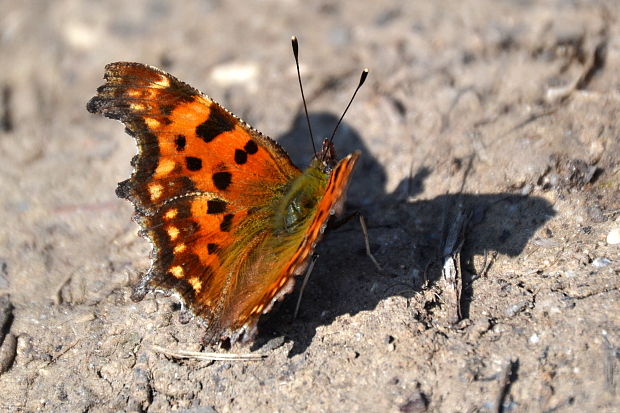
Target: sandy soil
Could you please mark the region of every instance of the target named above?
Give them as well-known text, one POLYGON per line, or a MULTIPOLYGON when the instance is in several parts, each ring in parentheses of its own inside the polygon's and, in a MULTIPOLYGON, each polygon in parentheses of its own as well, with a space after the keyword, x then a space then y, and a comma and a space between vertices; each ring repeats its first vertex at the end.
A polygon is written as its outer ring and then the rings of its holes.
POLYGON ((262 2, 190 1, 4 1, 0 2, 0 234, 0 408, 4 411, 139 411, 230 412, 234 411, 513 412, 619 411, 620 402, 620 246, 612 241, 620 225, 620 8, 614 0, 380 2, 271 0, 262 2), (256 343, 226 350, 201 347, 201 326, 194 320, 182 325, 176 299, 152 294, 138 304, 129 299, 131 287, 149 266, 149 244, 137 235, 130 204, 114 196, 116 183, 129 177, 135 146, 120 124, 86 113, 85 104, 102 82, 103 66, 110 61, 127 60, 158 65, 212 96, 260 130, 281 142, 299 166, 308 162, 310 153, 289 41, 291 33, 300 38, 302 67, 314 131, 321 137, 330 133, 365 66, 372 70, 335 142, 341 155, 360 148, 364 154, 349 191, 348 210, 359 210, 368 218, 372 248, 388 274, 378 273, 365 255, 363 239, 354 221, 329 234, 319 248, 320 258, 304 293, 300 316, 293 320, 296 291, 262 320, 256 343), (443 244, 460 212, 469 216, 459 261, 462 271, 453 283, 441 275, 443 244), (183 350, 266 355, 260 361, 211 361, 173 355, 183 350))

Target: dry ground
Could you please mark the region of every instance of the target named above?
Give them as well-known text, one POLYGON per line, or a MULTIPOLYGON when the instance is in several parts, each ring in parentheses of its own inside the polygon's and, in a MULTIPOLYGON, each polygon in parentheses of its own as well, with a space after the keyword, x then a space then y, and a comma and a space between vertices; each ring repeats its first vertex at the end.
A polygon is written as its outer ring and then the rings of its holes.
POLYGON ((289 0, 255 2, 197 1, 4 1, 0 1, 0 222, 0 379, 1 409, 11 411, 265 411, 520 412, 619 411, 620 400, 620 246, 607 243, 606 236, 620 225, 620 8, 616 1, 341 1, 306 2, 289 0), (175 299, 152 294, 137 305, 129 299, 130 287, 148 267, 149 244, 137 236, 130 204, 114 197, 115 183, 128 177, 135 146, 120 124, 86 113, 85 104, 101 83, 104 64, 122 59, 159 65, 207 93, 265 133, 279 140, 300 166, 308 161, 310 152, 289 43, 291 33, 300 37, 302 65, 312 122, 318 135, 328 135, 365 66, 372 72, 335 141, 341 155, 360 148, 364 154, 349 192, 348 208, 361 210, 368 218, 373 251, 391 275, 379 274, 364 255, 362 236, 353 222, 329 234, 319 248, 320 257, 304 295, 300 317, 292 320, 295 293, 261 321, 261 333, 252 347, 233 347, 230 352, 268 355, 262 361, 207 361, 169 356, 157 349, 201 351, 199 323, 180 324, 175 299), (471 214, 460 259, 462 266, 461 321, 454 323, 456 292, 440 273, 443 239, 460 210, 471 214))

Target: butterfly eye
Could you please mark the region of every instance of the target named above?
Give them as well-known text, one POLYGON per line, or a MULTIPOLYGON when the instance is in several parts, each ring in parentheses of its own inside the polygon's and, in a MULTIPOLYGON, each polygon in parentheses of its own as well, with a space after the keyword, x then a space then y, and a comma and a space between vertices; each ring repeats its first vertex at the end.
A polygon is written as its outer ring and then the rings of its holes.
POLYGON ((312 199, 308 198, 306 198, 302 201, 302 205, 304 209, 309 209, 313 207, 315 203, 314 203, 312 199))

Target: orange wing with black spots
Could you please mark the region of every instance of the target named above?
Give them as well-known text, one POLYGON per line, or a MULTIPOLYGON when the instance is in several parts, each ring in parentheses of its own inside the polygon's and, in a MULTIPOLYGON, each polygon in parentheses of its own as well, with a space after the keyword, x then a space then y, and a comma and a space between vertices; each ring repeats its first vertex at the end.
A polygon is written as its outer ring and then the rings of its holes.
POLYGON ((191 310, 207 323, 207 342, 216 342, 222 337, 250 339, 254 334, 259 316, 270 308, 273 301, 290 290, 292 277, 302 269, 321 235, 327 220, 341 201, 358 154, 346 156, 332 171, 313 172, 309 179, 297 168, 279 145, 256 131, 205 95, 159 69, 141 64, 120 62, 106 66, 105 83, 87 105, 87 110, 124 122, 127 132, 136 139, 139 150, 132 162, 134 169, 131 178, 119 184, 116 195, 130 200, 136 207, 136 219, 146 237, 152 242, 154 259, 151 269, 134 289, 133 299, 140 300, 152 287, 179 293, 191 310), (314 205, 306 216, 296 221, 296 193, 290 194, 292 186, 304 195, 304 185, 296 185, 300 179, 310 183, 309 199, 314 205), (283 215, 295 225, 282 227, 277 219, 283 215), (286 215, 292 205, 292 216, 286 215))
POLYGON ((128 133, 136 138, 139 148, 139 155, 132 161, 135 168, 132 178, 119 184, 118 195, 130 199, 140 211, 147 215, 154 213, 160 205, 177 196, 193 192, 224 193, 229 201, 238 201, 244 204, 260 202, 270 195, 270 189, 286 183, 301 172, 293 165, 286 153, 278 144, 253 129, 208 97, 170 75, 156 68, 136 63, 119 63, 107 64, 105 75, 106 83, 98 89, 98 95, 88 103, 87 109, 121 121, 126 125, 128 133))

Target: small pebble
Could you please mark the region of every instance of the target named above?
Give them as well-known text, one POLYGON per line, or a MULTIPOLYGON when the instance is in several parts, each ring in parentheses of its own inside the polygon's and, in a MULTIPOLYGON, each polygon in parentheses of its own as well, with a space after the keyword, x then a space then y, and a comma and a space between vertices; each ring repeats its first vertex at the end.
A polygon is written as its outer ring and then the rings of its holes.
POLYGON ((616 227, 618 228, 613 228, 608 234, 606 239, 608 244, 611 245, 615 245, 620 244, 620 227, 616 227))
POLYGON ((537 334, 533 334, 529 339, 529 343, 535 345, 533 344, 538 344, 540 342, 540 338, 537 334))
POLYGON ((610 264, 611 264, 611 260, 608 259, 603 257, 603 258, 600 257, 593 260, 592 265, 596 267, 604 267, 610 264))
POLYGON ((506 309, 505 313, 507 316, 512 317, 521 312, 525 310, 529 302, 525 301, 521 301, 521 302, 515 304, 511 306, 506 309))
POLYGON ((533 244, 542 248, 552 248, 559 247, 561 244, 556 240, 552 238, 536 238, 533 240, 533 244))
POLYGON ((593 205, 586 209, 587 214, 592 221, 592 222, 599 223, 606 222, 607 218, 603 213, 602 209, 598 206, 597 205, 593 205))
POLYGON ((521 190, 521 195, 525 195, 525 196, 530 194, 533 190, 533 185, 531 184, 526 184, 521 190))

